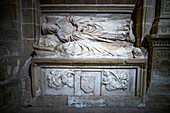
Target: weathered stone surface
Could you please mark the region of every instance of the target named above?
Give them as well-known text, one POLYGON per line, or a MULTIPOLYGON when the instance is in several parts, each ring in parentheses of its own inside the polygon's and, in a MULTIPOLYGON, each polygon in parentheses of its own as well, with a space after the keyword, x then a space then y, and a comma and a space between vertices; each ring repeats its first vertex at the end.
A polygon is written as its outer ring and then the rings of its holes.
POLYGON ((103 106, 101 107, 107 106, 106 97, 104 98, 105 97, 93 96, 68 96, 68 107, 75 107, 80 108, 94 106, 92 107, 103 106))
MULTIPOLYGON (((48 0, 40 0, 40 4, 52 4, 52 1, 48 0)), ((61 5, 63 2, 66 3, 66 0, 57 0, 53 0, 56 1, 57 4, 58 3, 60 3, 61 1, 61 5), (57 2, 57 1, 58 1, 60 1, 58 2, 57 2)))
POLYGON ((170 50, 167 48, 154 48, 153 51, 153 56, 154 54, 153 61, 153 65, 152 63, 153 67, 153 70, 152 68, 153 75, 158 76, 164 76, 169 78, 170 76, 170 60, 169 58, 170 54, 170 50))
POLYGON ((12 88, 11 90, 12 87, 7 87, 3 89, 3 104, 6 105, 12 100, 12 90, 11 92, 12 88))
POLYGON ((4 0, 0 2, 0 4, 10 4, 8 3, 12 4, 16 4, 19 5, 20 4, 20 0, 4 0))
MULTIPOLYGON (((67 4, 81 4, 81 0, 67 0, 67 2, 66 0, 67 4)), ((61 1, 59 0, 59 3, 61 3, 61 1)), ((65 1, 62 2, 63 4, 64 2, 65 1)), ((57 3, 56 1, 55 3, 57 3)))
POLYGON ((61 96, 57 95, 59 96, 53 95, 48 95, 44 96, 39 96, 34 102, 30 103, 32 106, 37 107, 52 107, 57 106, 55 107, 62 106, 67 106, 67 96, 61 96))
MULTIPOLYGON (((7 71, 6 67, 7 59, 5 58, 1 58, 0 61, 0 68, 1 66, 0 71, 0 81, 2 81, 6 79, 7 71)), ((10 70, 10 69, 9 68, 9 70, 10 70)))
POLYGON ((49 70, 44 70, 44 72, 45 80, 43 81, 47 82, 43 85, 46 85, 43 87, 47 89, 42 89, 45 90, 45 94, 51 95, 49 94, 56 95, 73 95, 74 91, 74 87, 76 86, 74 86, 75 72, 72 70, 66 69, 60 70, 56 70, 53 69, 49 70))
POLYGON ((135 32, 137 40, 136 46, 137 44, 137 47, 141 47, 141 38, 140 38, 142 33, 141 32, 141 26, 143 25, 139 24, 136 24, 135 27, 136 31, 135 29, 136 34, 135 32))
POLYGON ((8 55, 13 56, 17 56, 21 55, 23 51, 22 48, 22 42, 18 41, 14 41, 10 42, 11 41, 7 42, 3 41, 2 44, 3 47, 6 48, 7 52, 8 50, 8 55))
POLYGON ((4 90, 0 89, 0 106, 3 106, 3 91, 4 90))
POLYGON ((33 1, 36 1, 34 0, 22 0, 22 7, 25 8, 33 8, 33 1))
POLYGON ((156 1, 154 0, 146 0, 146 5, 155 6, 156 1))
POLYGON ((82 3, 85 4, 96 4, 98 2, 95 0, 82 0, 82 3))
POLYGON ((0 22, 0 27, 1 25, 0 30, 1 38, 4 40, 19 40, 21 36, 20 31, 20 27, 21 27, 19 23, 17 22, 19 21, 8 21, 6 22, 0 22))
MULTIPOLYGON (((33 11, 35 12, 34 15, 35 16, 34 23, 40 25, 40 16, 41 12, 38 10, 33 11)), ((39 31, 39 33, 40 33, 40 32, 39 31)))
POLYGON ((169 2, 170 2, 169 0, 162 0, 161 3, 161 13, 160 17, 166 18, 170 18, 170 12, 169 14, 170 10, 170 6, 169 2))
POLYGON ((1 41, 0 43, 0 57, 8 56, 9 54, 8 49, 5 47, 1 45, 1 41))
POLYGON ((44 23, 43 22, 42 31, 42 37, 40 37, 38 45, 35 45, 34 48, 37 51, 41 51, 39 52, 35 52, 38 54, 42 51, 49 51, 52 53, 56 54, 55 57, 79 58, 94 58, 98 57, 109 58, 131 58, 144 57, 143 53, 142 52, 139 48, 135 48, 133 45, 135 41, 135 38, 132 31, 132 26, 133 22, 129 19, 121 19, 123 20, 112 18, 106 17, 102 17, 80 16, 68 16, 70 17, 62 16, 47 16, 44 23), (119 43, 116 42, 118 41, 119 43))
POLYGON ((153 23, 155 16, 153 12, 155 12, 155 7, 151 6, 145 6, 145 15, 144 22, 147 23, 147 22, 151 24, 153 23))
POLYGON ((22 113, 69 113, 68 107, 64 106, 59 106, 61 107, 32 107, 22 108, 21 112, 22 110, 22 113))
MULTIPOLYGON (((65 4, 66 2, 66 0, 54 0, 54 3, 57 4, 65 4)), ((73 2, 75 1, 73 0, 72 0, 73 2)), ((41 4, 41 1, 40 2, 41 4)))
POLYGON ((20 56, 21 57, 16 56, 12 57, 13 56, 9 57, 5 58, 7 57, 3 58, 1 58, 0 67, 1 65, 0 72, 1 74, 0 75, 1 81, 4 80, 8 81, 8 79, 14 79, 18 78, 19 74, 20 71, 23 65, 25 58, 20 56))
POLYGON ((9 57, 7 58, 2 58, 1 61, 1 77, 4 78, 4 77, 9 79, 12 78, 16 78, 17 77, 21 67, 22 67, 22 61, 23 61, 22 57, 9 57))
POLYGON ((74 107, 78 108, 89 107, 104 107, 121 108, 132 107, 136 107, 140 104, 139 100, 141 99, 139 98, 134 98, 130 96, 125 96, 117 95, 115 96, 68 96, 68 107, 74 107))
POLYGON ((151 30, 152 26, 153 25, 149 22, 148 22, 145 24, 144 25, 143 31, 144 29, 143 35, 145 36, 149 34, 151 30))
POLYGON ((112 96, 107 96, 106 101, 107 101, 107 105, 110 107, 119 108, 120 107, 124 108, 131 107, 136 107, 140 104, 140 100, 139 102, 140 98, 139 97, 125 96, 119 95, 116 95, 112 96))
POLYGON ((31 82, 30 78, 29 78, 25 80, 25 90, 27 91, 31 91, 31 82))
POLYGON ((13 81, 10 83, 5 84, 4 86, 2 85, 0 86, 1 92, 1 97, 0 97, 2 100, 3 106, 6 105, 12 104, 15 103, 17 107, 19 105, 21 97, 20 99, 20 95, 21 93, 19 81, 15 80, 16 81, 13 81))
POLYGON ((134 83, 135 85, 135 78, 136 74, 135 70, 130 69, 132 70, 123 69, 119 70, 120 69, 116 69, 112 70, 104 70, 102 77, 102 95, 118 95, 116 94, 123 95, 134 95, 135 88, 134 83))
POLYGON ((97 0, 97 4, 111 4, 113 2, 110 0, 97 0))
POLYGON ((34 27, 36 25, 32 24, 23 24, 23 37, 26 38, 34 38, 35 31, 33 30, 35 30, 34 27))
POLYGON ((100 89, 101 85, 100 87, 101 79, 101 71, 96 71, 88 70, 89 69, 82 71, 78 71, 75 76, 75 95, 99 95, 101 94, 100 89))
POLYGON ((40 4, 39 0, 33 0, 33 5, 35 8, 35 9, 40 11, 40 4))
POLYGON ((142 12, 142 7, 138 7, 135 11, 136 12, 134 16, 136 17, 134 17, 135 19, 135 24, 143 24, 141 23, 142 21, 142 14, 143 10, 142 12))
POLYGON ((125 0, 112 0, 112 4, 124 4, 125 2, 125 0))
POLYGON ((163 112, 167 112, 168 113, 170 110, 169 108, 170 106, 169 102, 170 104, 170 96, 165 94, 148 94, 148 100, 146 104, 147 104, 146 110, 147 109, 150 111, 157 112, 161 112, 159 113, 163 112))
MULTIPOLYGON (((134 65, 139 65, 139 63, 146 63, 139 59, 136 61, 132 59, 125 61, 120 64, 116 62, 111 65, 106 63, 108 59, 101 59, 97 61, 97 59, 92 60, 86 59, 64 59, 58 59, 46 58, 35 58, 32 61, 32 86, 33 96, 37 98, 38 96, 51 95, 55 96, 64 95, 70 97, 70 100, 68 97, 68 105, 71 107, 80 107, 109 106, 114 106, 113 102, 107 97, 105 98, 106 94, 108 96, 110 95, 117 96, 115 99, 121 96, 122 98, 121 103, 117 105, 120 107, 128 106, 126 104, 138 106, 138 103, 144 102, 145 96, 141 93, 145 91, 145 86, 142 84, 147 84, 143 81, 147 80, 143 77, 147 76, 141 71, 146 67, 131 66, 134 65), (106 72, 114 73, 111 78, 106 72), (105 76, 109 76, 104 78, 103 78, 105 74, 105 76), (90 100, 89 98, 94 97, 90 100), (102 63, 105 65, 103 67, 102 63), (126 98, 128 96, 131 98, 126 98), (125 103, 122 102, 125 100, 125 103), (100 65, 98 64, 100 61, 100 65), (141 96, 141 98, 138 97, 141 96), (99 97, 99 99, 96 98, 99 97)), ((114 62, 113 58, 111 61, 114 62)))
POLYGON ((11 67, 11 71, 8 73, 10 73, 9 77, 15 77, 19 75, 18 73, 19 73, 21 66, 21 59, 18 57, 11 57, 7 60, 9 60, 8 65, 9 66, 11 67))
POLYGON ((35 43, 33 44, 37 44, 38 42, 38 40, 40 36, 40 30, 41 32, 40 28, 41 30, 40 25, 36 25, 36 26, 35 39, 34 38, 35 43))
POLYGON ((20 20, 20 7, 18 5, 14 4, 0 4, 0 13, 1 11, 0 16, 1 16, 0 20, 20 20))
POLYGON ((23 50, 25 54, 29 54, 30 55, 33 51, 32 47, 34 43, 34 40, 24 40, 24 45, 23 50))
POLYGON ((34 14, 35 10, 31 9, 22 9, 22 13, 23 23, 34 23, 35 19, 34 21, 34 14))

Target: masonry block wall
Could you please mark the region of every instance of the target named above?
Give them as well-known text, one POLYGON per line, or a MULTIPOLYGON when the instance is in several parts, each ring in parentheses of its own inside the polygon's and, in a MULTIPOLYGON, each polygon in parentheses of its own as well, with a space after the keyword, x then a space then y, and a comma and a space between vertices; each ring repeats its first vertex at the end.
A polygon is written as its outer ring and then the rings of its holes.
MULTIPOLYGON (((15 0, 11 1, 12 0, 8 0, 0 2, 0 17, 1 15, 0 22, 0 69, 0 103, 1 109, 6 107, 7 106, 12 105, 10 106, 14 107, 14 105, 13 103, 17 103, 15 105, 18 106, 20 102, 21 91, 20 88, 20 80, 19 71, 20 71, 23 64, 24 58, 22 57, 23 53, 22 45, 23 47, 23 45, 21 37, 21 5, 19 0, 15 0)), ((17 111, 17 106, 16 109, 17 111)))
POLYGON ((31 88, 30 84, 29 69, 30 60, 32 51, 33 51, 32 46, 37 37, 39 37, 40 32, 39 17, 40 13, 39 6, 39 1, 37 0, 3 0, 5 1, 0 1, 0 107, 0 111, 5 112, 18 112, 21 105, 22 100, 23 96, 22 94, 23 90, 21 89, 29 90, 29 93, 31 88), (14 109, 8 109, 9 106, 14 109))

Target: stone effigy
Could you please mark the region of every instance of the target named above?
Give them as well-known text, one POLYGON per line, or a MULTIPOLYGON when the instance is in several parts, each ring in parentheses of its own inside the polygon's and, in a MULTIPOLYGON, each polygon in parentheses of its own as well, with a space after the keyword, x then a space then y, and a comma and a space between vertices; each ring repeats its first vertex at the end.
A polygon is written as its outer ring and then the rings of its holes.
POLYGON ((129 19, 122 19, 120 20, 112 18, 104 17, 100 17, 80 16, 47 16, 46 18, 46 22, 43 23, 42 28, 42 36, 38 39, 38 44, 33 47, 34 48, 37 55, 44 56, 53 56, 58 58, 62 57, 71 58, 136 58, 141 57, 139 58, 144 58, 144 54, 140 48, 138 48, 134 47, 135 38, 132 31, 132 26, 133 22, 129 19))
MULTIPOLYGON (((134 46, 135 42, 135 37, 132 30, 133 23, 131 19, 127 16, 120 18, 121 17, 116 18, 116 15, 108 16, 62 16, 47 16, 43 15, 41 19, 42 19, 42 29, 41 36, 33 47, 36 54, 32 60, 32 91, 33 96, 48 95, 64 95, 68 96, 68 106, 79 106, 79 104, 85 105, 85 103, 95 103, 99 104, 104 101, 102 96, 108 97, 114 95, 122 95, 125 97, 129 96, 130 100, 136 96, 141 97, 141 101, 144 102, 145 87, 146 83, 147 62, 147 58, 145 55, 145 50, 138 48, 134 46), (101 101, 84 99, 84 97, 89 98, 94 96, 95 99, 97 96, 103 99, 101 101)), ((106 99, 106 104, 113 103, 106 99)))

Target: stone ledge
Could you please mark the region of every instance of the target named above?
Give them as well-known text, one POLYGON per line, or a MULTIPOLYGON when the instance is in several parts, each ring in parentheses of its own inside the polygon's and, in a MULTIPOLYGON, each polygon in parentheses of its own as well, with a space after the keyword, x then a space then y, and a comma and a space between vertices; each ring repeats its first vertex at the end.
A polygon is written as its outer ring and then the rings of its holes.
POLYGON ((136 58, 132 59, 116 59, 116 58, 114 59, 110 58, 106 59, 108 58, 102 59, 100 58, 96 59, 98 58, 94 59, 89 58, 83 59, 76 59, 78 58, 73 59, 69 58, 71 59, 67 58, 46 58, 38 57, 40 58, 34 57, 36 58, 33 58, 31 62, 34 63, 49 63, 53 64, 58 63, 70 63, 70 64, 74 63, 79 64, 79 63, 88 64, 92 64, 90 63, 97 64, 143 64, 147 63, 147 59, 134 59, 136 58))
POLYGON ((101 12, 105 12, 109 13, 107 12, 118 13, 133 13, 133 8, 134 10, 135 5, 131 4, 101 4, 103 5, 97 4, 42 4, 44 5, 40 5, 42 12, 43 13, 49 13, 64 12, 80 12, 78 13, 83 12, 96 12, 94 13, 99 12, 97 13, 101 12))

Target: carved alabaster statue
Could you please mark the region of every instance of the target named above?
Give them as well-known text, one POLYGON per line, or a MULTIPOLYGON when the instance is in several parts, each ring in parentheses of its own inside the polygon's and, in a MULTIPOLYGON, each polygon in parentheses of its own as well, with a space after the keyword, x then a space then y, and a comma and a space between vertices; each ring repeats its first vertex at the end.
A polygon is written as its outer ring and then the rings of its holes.
POLYGON ((43 23, 42 28, 42 36, 38 39, 38 44, 33 46, 34 50, 35 48, 35 53, 40 56, 53 56, 58 58, 62 57, 71 58, 144 58, 144 54, 140 48, 138 48, 134 47, 135 39, 135 38, 132 31, 132 22, 130 19, 126 19, 118 20, 111 17, 102 17, 80 16, 47 16, 46 18, 46 22, 43 23))

